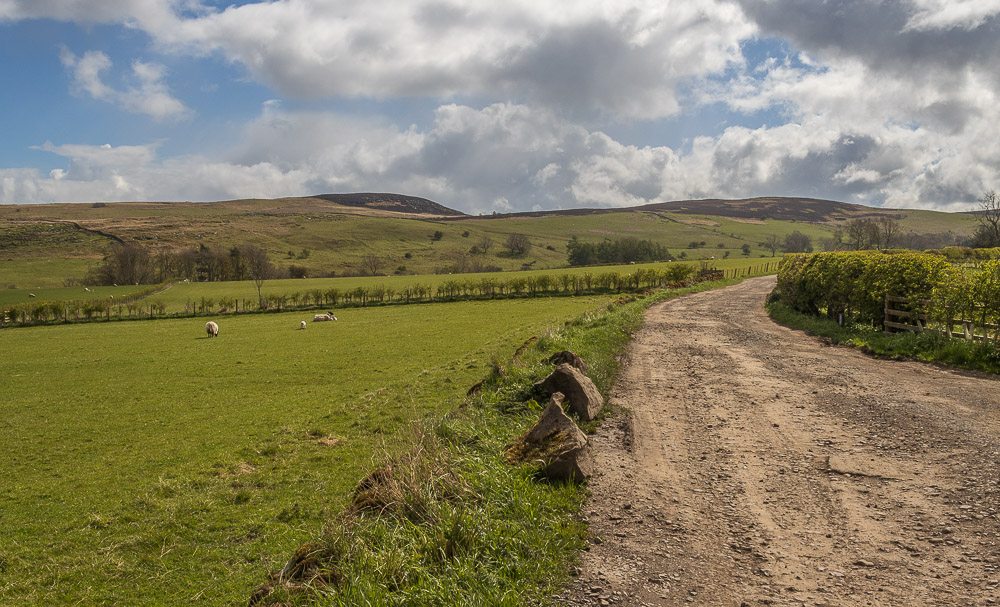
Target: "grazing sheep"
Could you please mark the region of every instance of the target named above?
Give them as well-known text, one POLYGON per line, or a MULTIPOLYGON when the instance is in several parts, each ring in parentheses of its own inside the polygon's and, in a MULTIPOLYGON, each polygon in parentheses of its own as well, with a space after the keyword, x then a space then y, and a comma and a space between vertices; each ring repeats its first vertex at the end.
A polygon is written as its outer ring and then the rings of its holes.
POLYGON ((329 321, 337 320, 336 317, 328 313, 323 314, 318 314, 314 315, 313 320, 314 322, 329 321))
POLYGON ((217 337, 219 332, 219 328, 217 324, 213 321, 206 322, 206 332, 209 336, 213 337, 217 337))
POLYGON ((301 320, 299 329, 306 329, 307 325, 306 321, 302 321, 301 320))

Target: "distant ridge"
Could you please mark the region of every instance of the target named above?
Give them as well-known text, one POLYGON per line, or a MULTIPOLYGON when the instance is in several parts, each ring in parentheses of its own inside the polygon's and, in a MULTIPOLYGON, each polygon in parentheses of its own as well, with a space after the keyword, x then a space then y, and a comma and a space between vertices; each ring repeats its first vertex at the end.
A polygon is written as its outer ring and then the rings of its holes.
POLYGON ((478 218, 515 217, 573 216, 629 212, 673 213, 727 217, 746 220, 776 220, 827 223, 855 217, 894 216, 905 214, 903 210, 876 208, 849 203, 821 199, 794 197, 760 197, 744 199, 711 199, 668 201, 630 207, 586 208, 509 213, 480 216, 478 218))
POLYGON ((344 206, 363 207, 390 211, 458 217, 466 216, 462 212, 449 208, 430 200, 418 197, 388 193, 348 193, 344 194, 321 194, 307 197, 323 200, 344 206))

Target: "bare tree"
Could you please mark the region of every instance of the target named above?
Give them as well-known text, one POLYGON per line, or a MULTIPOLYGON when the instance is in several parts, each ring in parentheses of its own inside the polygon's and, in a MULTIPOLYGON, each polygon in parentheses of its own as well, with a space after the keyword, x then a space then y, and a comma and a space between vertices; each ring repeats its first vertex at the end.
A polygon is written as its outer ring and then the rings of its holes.
POLYGON ((771 251, 772 257, 774 257, 777 251, 781 246, 781 240, 779 236, 773 234, 766 237, 764 241, 759 244, 767 249, 771 251))
POLYGON ((875 223, 875 229, 878 236, 877 248, 882 249, 892 248, 898 239, 900 234, 900 226, 898 221, 888 216, 880 216, 875 223))
POLYGON ((106 250, 102 262, 90 272, 85 280, 92 284, 127 284, 132 285, 149 283, 152 279, 154 272, 153 258, 150 251, 135 243, 112 243, 106 250))
POLYGON ((371 275, 376 276, 381 266, 381 260, 374 254, 367 254, 362 257, 362 268, 371 275))
POLYGON ((246 272, 254 283, 258 292, 259 305, 262 309, 266 307, 266 303, 261 292, 262 286, 265 280, 271 277, 274 273, 274 268, 266 251, 256 245, 248 243, 240 246, 241 256, 245 263, 246 272))
POLYGON ((494 242, 491 237, 487 235, 483 235, 476 245, 481 253, 487 254, 490 249, 493 246, 494 242))
POLYGON ((874 220, 867 218, 855 218, 847 221, 845 225, 845 230, 848 246, 854 250, 861 250, 870 249, 878 245, 879 237, 879 232, 878 227, 874 220))
POLYGON ((995 190, 989 190, 979 200, 979 209, 975 214, 976 221, 980 224, 972 241, 976 247, 993 247, 1000 246, 1000 194, 995 190))

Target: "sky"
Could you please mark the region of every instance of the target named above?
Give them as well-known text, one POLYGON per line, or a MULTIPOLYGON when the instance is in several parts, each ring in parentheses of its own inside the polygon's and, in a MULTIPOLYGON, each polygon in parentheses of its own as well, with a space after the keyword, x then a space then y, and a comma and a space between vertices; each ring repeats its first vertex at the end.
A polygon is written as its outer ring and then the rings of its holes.
POLYGON ((632 205, 679 199, 793 196, 824 198, 876 206, 957 211, 973 208, 984 192, 1000 186, 1000 0, 571 0, 485 2, 466 0, 275 0, 262 2, 195 0, 0 0, 0 203, 124 201, 206 201, 354 192, 390 192, 425 197, 468 214, 632 205))

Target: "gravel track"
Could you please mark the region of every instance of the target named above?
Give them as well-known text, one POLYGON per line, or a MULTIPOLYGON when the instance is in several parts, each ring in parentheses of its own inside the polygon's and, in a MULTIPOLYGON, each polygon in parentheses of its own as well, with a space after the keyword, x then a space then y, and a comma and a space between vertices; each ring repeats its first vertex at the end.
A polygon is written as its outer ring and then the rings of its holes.
POLYGON ((590 482, 592 497, 585 511, 591 535, 576 581, 555 602, 562 605, 997 605, 1000 599, 1000 383, 995 377, 919 363, 878 360, 773 323, 762 307, 774 277, 751 279, 729 288, 692 295, 653 306, 630 348, 624 369, 610 399, 628 410, 605 423, 592 440, 598 472, 590 482))

